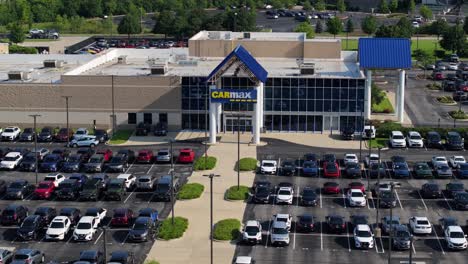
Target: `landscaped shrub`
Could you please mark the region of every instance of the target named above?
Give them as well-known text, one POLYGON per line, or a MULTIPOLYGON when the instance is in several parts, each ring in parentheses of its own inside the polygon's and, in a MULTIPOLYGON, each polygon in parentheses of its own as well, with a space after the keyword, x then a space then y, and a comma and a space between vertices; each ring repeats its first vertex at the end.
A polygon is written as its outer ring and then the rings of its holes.
POLYGON ((233 240, 237 239, 240 233, 240 229, 241 225, 240 221, 237 219, 224 219, 215 224, 215 226, 213 232, 213 238, 219 240, 233 240))
POLYGON ((468 119, 468 114, 464 113, 464 111, 461 111, 458 110, 454 111, 450 111, 449 114, 452 118, 457 119, 468 119))
POLYGON ((451 98, 453 97, 447 96, 440 96, 442 97, 437 97, 437 100, 441 103, 448 104, 455 103, 455 101, 451 98))
POLYGON ((231 200, 244 200, 248 198, 249 192, 249 188, 246 186, 241 185, 240 184, 239 189, 237 185, 229 188, 226 192, 226 199, 231 200))
POLYGON ((175 217, 174 220, 174 224, 172 224, 172 219, 170 218, 165 219, 162 223, 159 231, 158 238, 165 240, 168 240, 182 237, 184 233, 188 227, 189 221, 188 223, 188 219, 181 217, 175 217))
POLYGON ((204 187, 202 184, 196 183, 189 183, 182 186, 182 187, 178 193, 177 198, 180 199, 192 199, 199 198, 203 192, 204 191, 204 187))
POLYGON ((216 165, 217 160, 216 157, 208 156, 209 157, 202 156, 197 159, 194 164, 194 170, 209 170, 213 169, 216 165))
POLYGON ((244 158, 240 159, 239 163, 239 167, 240 171, 251 171, 256 170, 257 166, 257 160, 254 158, 246 157, 248 158, 244 158))
POLYGON ((37 54, 38 52, 36 48, 32 47, 27 47, 16 45, 10 45, 9 48, 9 53, 12 54, 37 54))

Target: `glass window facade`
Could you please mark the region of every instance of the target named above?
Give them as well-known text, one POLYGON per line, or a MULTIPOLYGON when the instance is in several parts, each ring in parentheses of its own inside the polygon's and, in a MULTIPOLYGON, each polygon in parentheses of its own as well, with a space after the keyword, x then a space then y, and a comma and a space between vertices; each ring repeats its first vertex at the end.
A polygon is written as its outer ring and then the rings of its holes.
POLYGON ((208 91, 209 87, 204 82, 204 77, 182 77, 182 129, 199 130, 204 130, 207 128, 209 120, 208 115, 209 109, 209 105, 208 91))

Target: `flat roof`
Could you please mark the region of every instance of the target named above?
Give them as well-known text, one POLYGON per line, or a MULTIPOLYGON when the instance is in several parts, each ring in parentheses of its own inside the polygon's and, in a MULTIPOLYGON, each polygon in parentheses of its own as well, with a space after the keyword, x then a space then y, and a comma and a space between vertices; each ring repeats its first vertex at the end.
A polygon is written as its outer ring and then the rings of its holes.
POLYGON ((94 55, 71 55, 49 54, 45 55, 41 54, 0 54, 0 83, 52 83, 60 81, 61 75, 96 58, 94 55), (24 71, 31 72, 31 80, 27 81, 18 81, 8 80, 8 71, 24 71), (64 63, 62 68, 44 68, 43 64, 44 60, 62 60, 64 63))
POLYGON ((306 33, 298 32, 243 32, 221 31, 201 31, 195 35, 189 40, 239 40, 241 39, 258 40, 302 40, 306 39, 305 34, 306 33))

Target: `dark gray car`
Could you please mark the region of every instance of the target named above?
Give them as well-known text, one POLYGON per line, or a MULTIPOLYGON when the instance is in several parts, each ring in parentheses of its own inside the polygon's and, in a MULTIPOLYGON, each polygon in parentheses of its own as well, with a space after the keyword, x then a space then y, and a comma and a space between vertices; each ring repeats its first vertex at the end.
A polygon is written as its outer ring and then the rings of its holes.
POLYGON ((395 226, 400 225, 400 218, 397 216, 392 216, 392 218, 389 217, 391 216, 386 216, 381 219, 382 225, 382 230, 383 232, 388 234, 389 230, 390 232, 390 228, 392 225, 392 230, 395 226))
POLYGON ((395 225, 392 232, 393 234, 393 247, 396 249, 410 249, 410 244, 411 236, 412 236, 407 226, 405 225, 395 225))
POLYGON ((34 249, 19 249, 14 255, 13 260, 10 264, 36 264, 43 263, 45 260, 45 255, 41 251, 34 249))
POLYGON ((132 241, 136 242, 139 241, 143 242, 153 238, 153 233, 154 223, 151 218, 147 217, 138 217, 135 221, 133 226, 131 230, 129 231, 128 238, 132 241))

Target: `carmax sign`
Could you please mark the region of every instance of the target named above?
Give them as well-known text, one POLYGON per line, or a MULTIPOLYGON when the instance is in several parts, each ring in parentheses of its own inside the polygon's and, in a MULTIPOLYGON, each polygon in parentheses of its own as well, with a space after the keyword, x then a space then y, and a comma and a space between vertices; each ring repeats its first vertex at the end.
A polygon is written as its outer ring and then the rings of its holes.
POLYGON ((237 103, 235 102, 242 103, 257 103, 257 91, 254 89, 210 89, 210 98, 212 103, 237 103))

